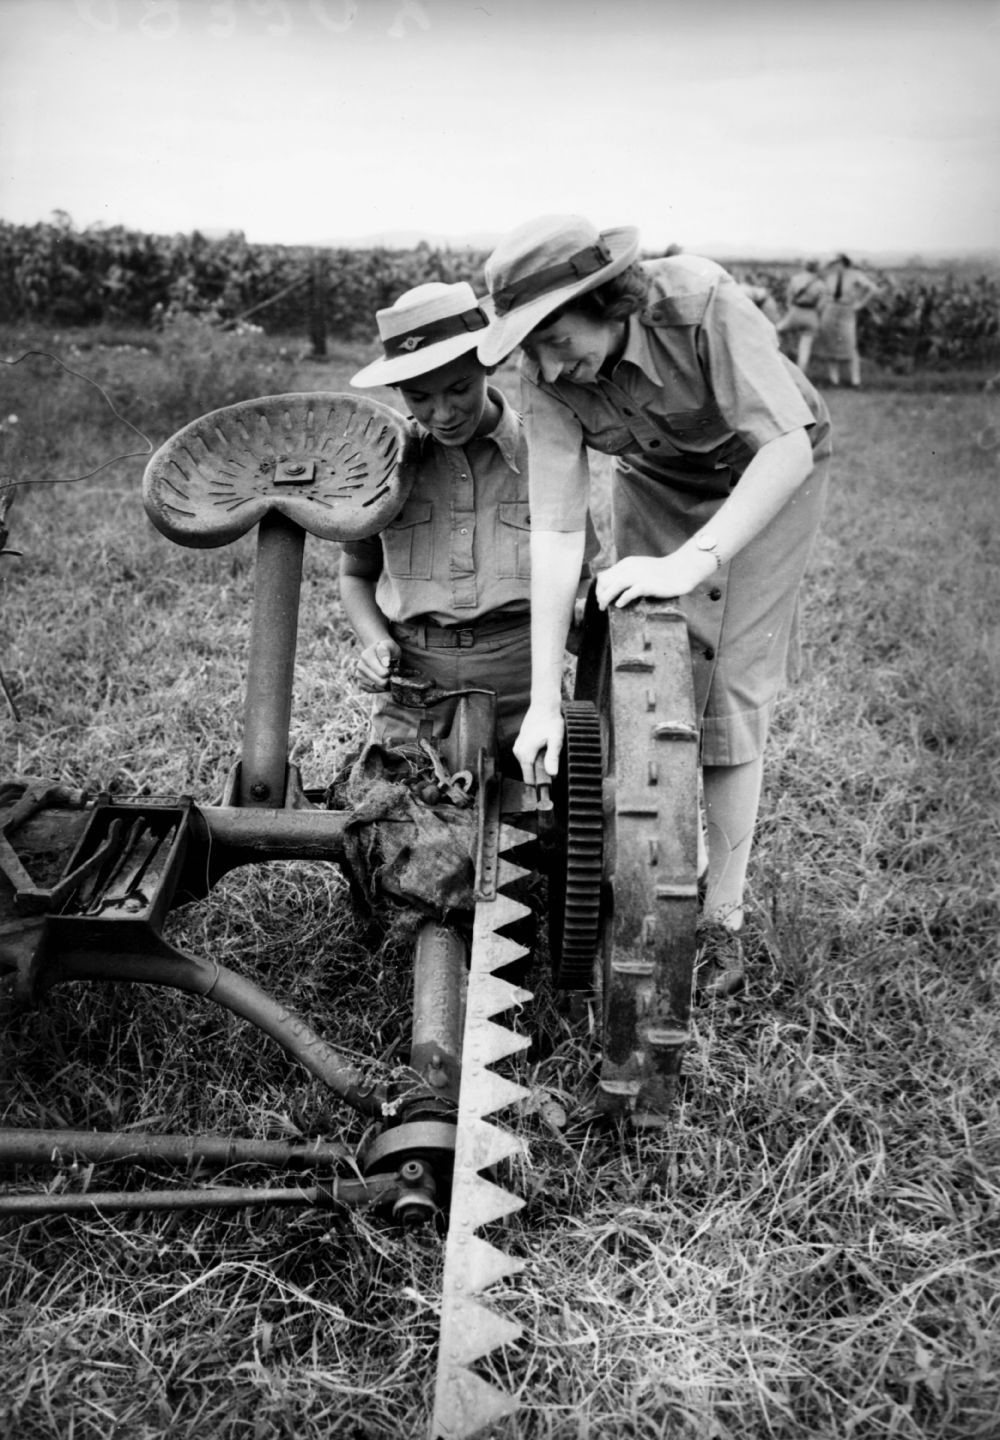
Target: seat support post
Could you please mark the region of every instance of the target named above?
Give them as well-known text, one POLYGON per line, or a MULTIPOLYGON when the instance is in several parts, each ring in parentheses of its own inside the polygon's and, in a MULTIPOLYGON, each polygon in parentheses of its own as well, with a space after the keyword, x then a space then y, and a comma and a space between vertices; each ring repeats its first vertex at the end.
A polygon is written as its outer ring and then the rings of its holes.
POLYGON ((282 808, 285 794, 289 733, 305 532, 302 527, 275 510, 263 516, 259 525, 245 705, 239 804, 246 807, 282 808))

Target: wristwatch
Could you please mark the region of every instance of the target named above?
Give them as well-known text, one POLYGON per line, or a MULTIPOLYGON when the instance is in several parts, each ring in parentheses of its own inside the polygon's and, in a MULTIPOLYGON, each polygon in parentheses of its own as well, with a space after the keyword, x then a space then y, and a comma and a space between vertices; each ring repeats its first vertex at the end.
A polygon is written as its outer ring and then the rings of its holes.
POLYGON ((702 551, 713 555, 716 562, 716 568, 720 570, 725 562, 719 550, 717 538, 709 530, 696 534, 693 538, 696 548, 702 551))

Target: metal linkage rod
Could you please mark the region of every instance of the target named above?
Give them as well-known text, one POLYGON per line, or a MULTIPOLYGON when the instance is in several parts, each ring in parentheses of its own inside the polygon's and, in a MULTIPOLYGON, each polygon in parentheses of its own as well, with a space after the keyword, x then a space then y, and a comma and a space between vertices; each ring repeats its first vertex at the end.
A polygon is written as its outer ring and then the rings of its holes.
POLYGON ((109 1132, 66 1129, 38 1129, 0 1128, 0 1162, 30 1166, 51 1164, 56 1161, 75 1159, 86 1163, 117 1160, 158 1161, 178 1165, 208 1164, 223 1167, 245 1164, 281 1166, 330 1166, 350 1157, 347 1146, 319 1139, 304 1139, 300 1141, 253 1140, 220 1136, 109 1132))
POLYGON ((0 1196, 0 1215, 40 1216, 44 1215, 191 1209, 234 1209, 258 1205, 331 1207, 369 1205, 400 1186, 396 1176, 376 1176, 366 1180, 336 1178, 315 1186, 288 1188, 246 1187, 221 1187, 181 1190, 153 1190, 126 1192, 95 1192, 60 1194, 9 1194, 0 1196))

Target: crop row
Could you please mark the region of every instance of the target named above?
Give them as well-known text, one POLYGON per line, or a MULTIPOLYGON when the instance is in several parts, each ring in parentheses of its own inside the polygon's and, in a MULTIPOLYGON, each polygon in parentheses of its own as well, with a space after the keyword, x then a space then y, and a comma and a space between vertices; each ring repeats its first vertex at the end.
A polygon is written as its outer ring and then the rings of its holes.
MULTIPOLYGON (((176 312, 198 313, 222 321, 250 320, 275 333, 328 333, 348 340, 371 335, 373 314, 407 288, 429 280, 468 280, 480 290, 484 253, 420 245, 410 250, 336 248, 319 250, 304 247, 251 244, 238 232, 213 240, 198 233, 157 236, 118 227, 77 230, 67 215, 57 211, 51 222, 23 227, 0 221, 0 321, 37 320, 61 325, 118 324, 149 326, 176 312)), ((995 364, 1000 358, 1000 281, 996 274, 940 270, 916 272, 874 272, 882 288, 859 318, 859 337, 863 351, 875 361, 894 368, 995 364)), ((767 286, 780 302, 784 299, 789 267, 778 263, 755 267, 752 279, 767 286)))

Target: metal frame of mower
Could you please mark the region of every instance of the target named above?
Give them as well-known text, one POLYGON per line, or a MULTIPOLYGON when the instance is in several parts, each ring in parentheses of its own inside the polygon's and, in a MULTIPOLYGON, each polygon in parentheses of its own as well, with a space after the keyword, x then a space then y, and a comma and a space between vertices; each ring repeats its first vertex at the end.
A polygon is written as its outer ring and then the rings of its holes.
MULTIPOLYGON (((697 905, 697 739, 686 628, 677 605, 659 602, 605 614, 588 598, 561 773, 551 790, 505 779, 497 767, 494 699, 472 691, 457 698, 456 723, 434 749, 445 786, 438 805, 461 805, 473 882, 466 916, 428 916, 413 946, 413 1014, 406 1082, 371 1082, 356 1061, 267 991, 209 958, 186 954, 162 938, 163 919, 175 905, 203 896, 237 865, 303 858, 346 867, 348 830, 358 816, 326 807, 325 791, 306 791, 287 754, 305 532, 336 540, 377 532, 398 507, 407 485, 407 433, 400 415, 367 399, 318 392, 266 397, 205 415, 163 445, 147 466, 143 495, 151 520, 172 541, 200 547, 221 545, 259 526, 242 747, 219 804, 201 805, 189 797, 110 798, 24 777, 0 786, 0 969, 23 1005, 36 1005, 51 986, 72 981, 126 981, 172 987, 212 1001, 251 1022, 377 1129, 355 1165, 338 1144, 47 1130, 0 1130, 0 1164, 19 1172, 63 1158, 294 1167, 297 1183, 280 1187, 200 1186, 157 1191, 51 1193, 25 1190, 20 1179, 0 1197, 0 1214, 36 1215, 150 1208, 375 1204, 406 1224, 449 1210, 437 1400, 431 1433, 456 1440, 512 1406, 473 1372, 474 1361, 511 1337, 509 1327, 471 1298, 518 1266, 473 1232, 522 1203, 493 1182, 494 1168, 521 1143, 485 1118, 525 1094, 492 1067, 529 1043, 497 1020, 532 997, 502 974, 527 954, 515 935, 529 910, 510 894, 528 853, 549 876, 551 945, 556 987, 601 994, 602 1054, 598 1107, 642 1127, 666 1124, 688 1031, 697 905), (447 777, 466 773, 473 783, 448 794, 447 777)), ((401 699, 431 707, 443 697, 399 680, 401 699)), ((408 820, 377 821, 398 831, 408 820)))

